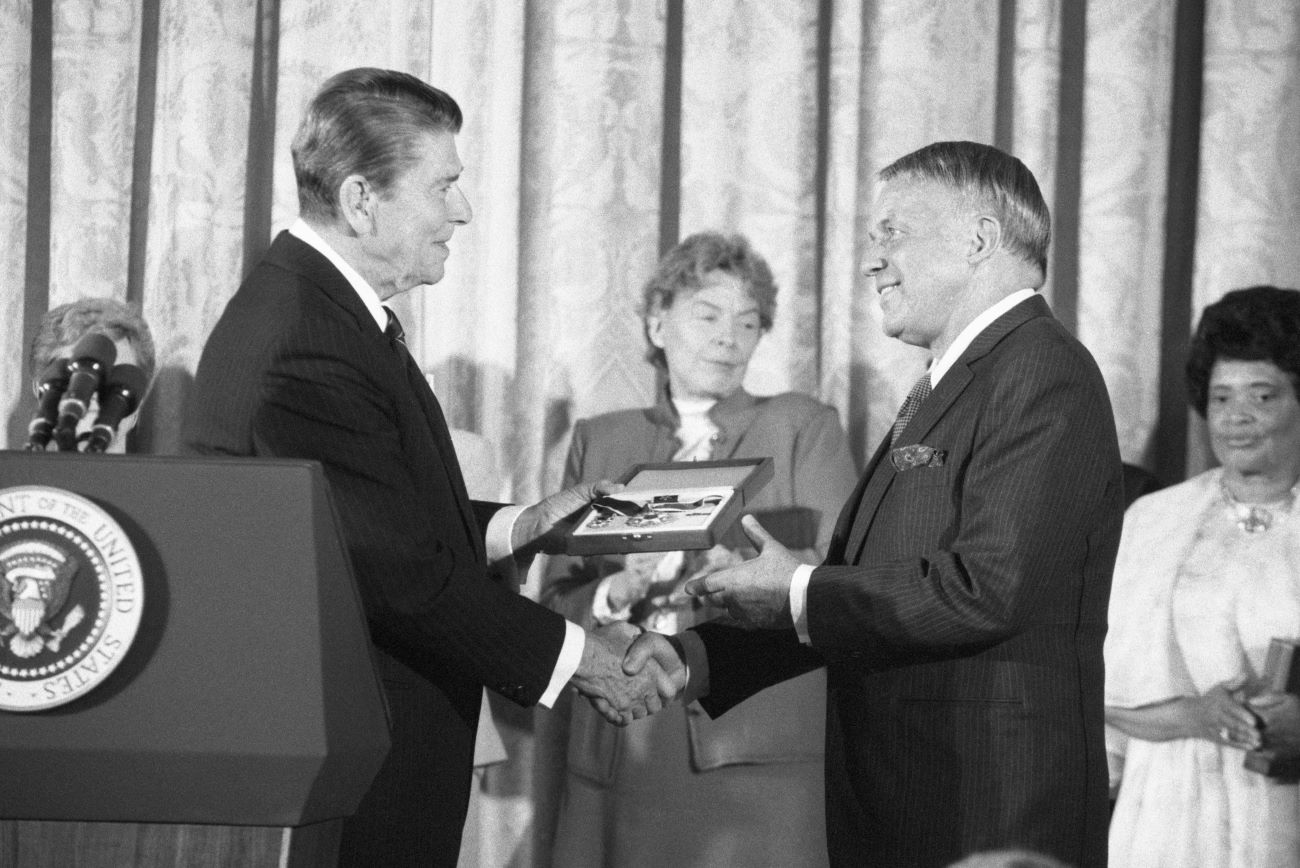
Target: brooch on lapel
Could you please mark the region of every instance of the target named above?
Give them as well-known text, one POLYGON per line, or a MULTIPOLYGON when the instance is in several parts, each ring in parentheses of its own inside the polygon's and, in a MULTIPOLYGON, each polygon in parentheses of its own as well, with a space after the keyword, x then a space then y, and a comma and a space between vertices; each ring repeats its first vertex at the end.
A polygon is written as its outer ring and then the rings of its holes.
POLYGON ((944 467, 947 451, 920 444, 916 444, 894 449, 890 453, 890 460, 897 472, 902 472, 920 467, 944 467))

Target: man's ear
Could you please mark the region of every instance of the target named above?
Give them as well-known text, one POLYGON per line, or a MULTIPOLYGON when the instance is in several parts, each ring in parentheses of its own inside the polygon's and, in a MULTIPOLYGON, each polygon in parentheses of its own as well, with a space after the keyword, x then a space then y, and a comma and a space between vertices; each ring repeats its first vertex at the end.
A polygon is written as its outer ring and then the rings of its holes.
POLYGON ((1001 245, 1002 228, 999 220, 991 215, 981 214, 973 218, 970 228, 967 256, 970 264, 974 265, 988 259, 1001 245))
POLYGON ((348 175, 341 183, 338 192, 338 198, 341 213, 355 235, 363 237, 373 234, 375 226, 375 212, 378 201, 376 192, 364 175, 348 175))

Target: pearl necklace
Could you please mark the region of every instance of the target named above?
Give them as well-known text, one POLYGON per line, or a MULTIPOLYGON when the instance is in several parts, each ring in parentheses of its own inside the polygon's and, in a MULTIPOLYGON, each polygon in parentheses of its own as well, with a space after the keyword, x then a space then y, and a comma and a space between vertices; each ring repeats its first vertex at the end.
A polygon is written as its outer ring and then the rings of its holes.
POLYGON ((1220 486, 1223 497, 1235 513, 1237 526, 1247 534, 1258 534, 1269 530, 1274 521, 1274 510, 1289 513, 1300 490, 1300 482, 1293 486, 1281 500, 1266 505, 1248 504, 1240 502, 1230 491, 1225 478, 1220 477, 1220 486))

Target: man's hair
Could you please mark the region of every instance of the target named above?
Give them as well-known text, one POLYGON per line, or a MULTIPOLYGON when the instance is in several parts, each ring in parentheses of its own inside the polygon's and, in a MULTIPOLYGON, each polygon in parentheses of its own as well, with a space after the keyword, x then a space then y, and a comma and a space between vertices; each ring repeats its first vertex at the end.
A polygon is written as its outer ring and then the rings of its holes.
POLYGON ((1046 276, 1047 251, 1050 241, 1050 214, 1033 174, 1019 159, 989 145, 966 141, 952 141, 935 143, 908 154, 881 170, 879 176, 884 182, 901 177, 940 183, 967 197, 975 207, 990 208, 1002 226, 1002 242, 1006 249, 1037 267, 1042 275, 1046 276))
POLYGON ((1300 291, 1267 285, 1259 285, 1227 292, 1222 298, 1206 307, 1191 341, 1185 372, 1189 403, 1203 418, 1207 411, 1210 374, 1218 360, 1257 361, 1272 362, 1286 374, 1296 395, 1300 398, 1300 291))
POLYGON ((667 360, 663 350, 650 343, 648 316, 671 307, 679 294, 693 292, 701 288, 708 275, 718 271, 735 277, 758 306, 760 325, 764 332, 772 327, 776 305, 777 287, 770 269, 764 258, 754 250, 744 235, 705 231, 688 236, 662 256, 653 274, 643 288, 641 313, 645 322, 649 361, 666 370, 667 360))
POLYGON ((29 360, 33 376, 39 376, 46 366, 87 334, 100 333, 115 341, 125 340, 135 349, 139 366, 150 383, 153 379, 156 364, 155 345, 149 328, 136 306, 105 297, 87 297, 55 307, 43 315, 31 347, 29 360))
POLYGON ((401 175, 419 160, 418 146, 422 137, 439 132, 458 133, 463 122, 460 108, 451 96, 407 73, 374 68, 357 68, 338 73, 326 81, 312 100, 291 145, 301 216, 327 220, 339 216, 337 196, 344 178, 354 174, 365 177, 381 194, 387 192, 401 175))

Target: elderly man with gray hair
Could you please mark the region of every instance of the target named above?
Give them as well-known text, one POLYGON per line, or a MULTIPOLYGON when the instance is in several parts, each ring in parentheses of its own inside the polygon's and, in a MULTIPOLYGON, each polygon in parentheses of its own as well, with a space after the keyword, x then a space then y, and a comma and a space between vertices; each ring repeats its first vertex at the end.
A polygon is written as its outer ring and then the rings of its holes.
POLYGON ((470 501, 441 407, 407 348, 401 327, 385 300, 442 279, 453 233, 471 219, 471 208, 458 183, 462 167, 455 143, 462 113, 452 97, 406 73, 364 68, 338 73, 314 96, 292 146, 301 215, 250 272, 212 332, 200 361, 183 440, 199 454, 307 458, 321 462, 333 492, 372 635, 391 714, 392 750, 356 815, 345 822, 340 859, 343 865, 454 865, 465 816, 482 685, 522 705, 550 705, 569 683, 588 696, 609 720, 624 723, 657 710, 677 686, 661 672, 628 677, 620 669, 622 654, 634 631, 623 624, 589 632, 519 595, 511 582, 492 578, 494 566, 557 548, 564 519, 592 499, 596 485, 575 486, 526 508, 470 501))

